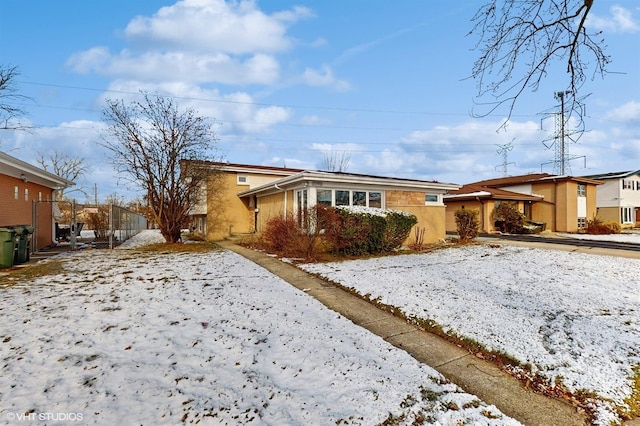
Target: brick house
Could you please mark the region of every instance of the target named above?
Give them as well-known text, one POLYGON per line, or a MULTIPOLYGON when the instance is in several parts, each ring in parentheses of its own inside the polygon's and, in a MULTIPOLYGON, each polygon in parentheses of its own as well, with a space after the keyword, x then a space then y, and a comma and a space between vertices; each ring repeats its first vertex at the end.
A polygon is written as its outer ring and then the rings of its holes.
POLYGON ((461 208, 478 210, 480 214, 480 232, 495 232, 492 216, 493 209, 503 202, 512 203, 528 220, 546 223, 546 230, 562 232, 577 232, 586 226, 586 221, 596 215, 596 188, 603 182, 589 178, 553 175, 545 173, 491 179, 467 184, 443 197, 447 206, 446 215, 446 228, 449 233, 457 230, 455 219, 455 211, 461 208))
POLYGON ((332 172, 225 163, 208 163, 218 171, 216 190, 205 191, 202 202, 191 211, 191 226, 211 240, 219 240, 231 235, 261 232, 271 217, 291 214, 303 221, 303 213, 317 204, 336 206, 353 205, 401 210, 415 215, 418 219, 417 227, 425 229, 424 243, 434 242, 445 238, 445 208, 443 197, 446 192, 459 188, 456 184, 339 172, 332 172))
POLYGON ((1 152, 0 153, 0 212, 0 226, 23 225, 29 225, 34 227, 34 233, 31 247, 44 247, 52 244, 55 238, 53 210, 54 210, 55 191, 74 185, 74 183, 1 152))

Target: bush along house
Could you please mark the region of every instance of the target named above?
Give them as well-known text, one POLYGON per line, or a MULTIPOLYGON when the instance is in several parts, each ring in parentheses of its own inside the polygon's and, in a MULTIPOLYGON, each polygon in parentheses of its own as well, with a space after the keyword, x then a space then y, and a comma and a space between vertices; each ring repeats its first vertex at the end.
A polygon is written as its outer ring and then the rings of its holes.
POLYGON ((211 240, 219 240, 234 235, 262 232, 270 218, 291 214, 302 224, 308 211, 318 204, 330 206, 359 206, 398 210, 415 215, 418 220, 416 227, 424 230, 424 243, 436 242, 445 238, 445 206, 443 202, 444 194, 461 186, 455 184, 348 173, 211 162, 200 162, 212 169, 210 183, 203 188, 201 200, 191 211, 191 228, 211 240))

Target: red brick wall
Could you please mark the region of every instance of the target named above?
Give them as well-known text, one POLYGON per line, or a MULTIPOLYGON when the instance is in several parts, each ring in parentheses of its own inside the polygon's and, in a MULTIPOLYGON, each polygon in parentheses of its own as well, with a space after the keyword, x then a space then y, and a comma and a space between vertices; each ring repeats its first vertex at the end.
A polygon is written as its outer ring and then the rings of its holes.
POLYGON ((52 244, 53 240, 52 221, 52 207, 51 203, 38 203, 37 212, 37 223, 34 225, 33 220, 33 210, 34 200, 50 201, 53 196, 53 190, 49 188, 30 182, 24 182, 19 179, 4 175, 0 175, 0 226, 21 225, 28 225, 36 226, 37 235, 33 236, 38 239, 32 242, 39 247, 43 247, 52 244), (15 187, 18 187, 17 200, 15 196, 15 187), (25 189, 29 191, 25 200, 25 189))

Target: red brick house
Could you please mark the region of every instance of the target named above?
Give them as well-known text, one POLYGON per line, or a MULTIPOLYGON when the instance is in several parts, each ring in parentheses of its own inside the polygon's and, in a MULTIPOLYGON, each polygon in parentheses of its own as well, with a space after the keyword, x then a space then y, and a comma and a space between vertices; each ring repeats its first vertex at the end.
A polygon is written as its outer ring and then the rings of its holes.
POLYGON ((31 247, 42 247, 50 245, 54 242, 55 235, 53 214, 55 195, 55 191, 75 185, 74 183, 4 153, 0 151, 0 227, 15 225, 29 225, 35 228, 31 247))

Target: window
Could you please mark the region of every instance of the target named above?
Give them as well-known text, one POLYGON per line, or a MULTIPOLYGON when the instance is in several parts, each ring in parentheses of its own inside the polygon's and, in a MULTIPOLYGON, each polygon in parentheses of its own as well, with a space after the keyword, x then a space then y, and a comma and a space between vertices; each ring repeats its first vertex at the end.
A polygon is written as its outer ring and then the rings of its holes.
POLYGON ((335 193, 335 205, 338 206, 349 206, 350 204, 350 191, 340 190, 336 190, 335 193))
POLYGON ((425 204, 440 203, 440 198, 438 194, 425 194, 425 204))
POLYGON ((382 193, 377 191, 373 192, 363 191, 335 190, 327 189, 318 189, 316 192, 316 203, 318 204, 330 206, 364 206, 380 208, 382 207, 382 193))
POLYGON ((366 206, 367 204, 367 193, 363 191, 354 191, 353 194, 353 205, 356 206, 366 206))
POLYGON ((248 177, 244 175, 237 175, 237 184, 240 185, 247 185, 248 183, 248 177))
POLYGON ((25 188, 24 193, 24 197, 25 201, 29 201, 29 192, 28 188, 25 188))
POLYGON ((380 192, 370 192, 369 195, 369 207, 380 208, 382 208, 382 193, 380 192))
POLYGON ((38 195, 38 201, 42 201, 42 192, 39 192, 38 195))
POLYGON ((17 200, 19 199, 19 190, 18 186, 14 186, 14 199, 17 200))
POLYGON ((585 197, 586 195, 586 185, 584 184, 578 184, 577 187, 577 195, 580 197, 585 197))
POLYGON ((622 207, 621 210, 621 221, 623 224, 634 223, 633 214, 633 208, 631 207, 622 207))
POLYGON ((624 180, 623 178, 622 183, 622 189, 633 189, 634 187, 633 181, 629 180, 624 180))
POLYGON ((325 205, 330 206, 332 205, 332 190, 318 190, 317 193, 317 204, 325 205))

